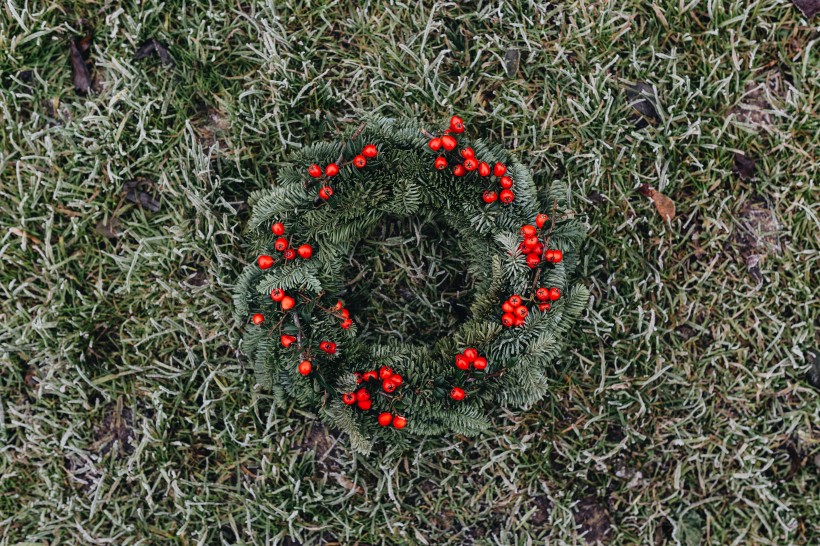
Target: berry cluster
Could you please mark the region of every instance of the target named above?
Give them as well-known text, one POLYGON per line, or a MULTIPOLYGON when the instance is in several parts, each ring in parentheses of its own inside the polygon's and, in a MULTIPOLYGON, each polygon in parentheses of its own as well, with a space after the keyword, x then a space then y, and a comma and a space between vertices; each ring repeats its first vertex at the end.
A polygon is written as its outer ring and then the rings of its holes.
POLYGON ((349 329, 353 322, 350 318, 350 314, 348 310, 344 306, 343 302, 340 300, 338 300, 333 310, 335 316, 341 319, 341 323, 340 326, 345 330, 349 329))
POLYGON ((529 313, 528 308, 524 305, 522 297, 520 295, 514 294, 503 303, 501 307, 503 312, 501 319, 502 324, 507 327, 517 327, 522 325, 529 313))
POLYGON ((407 420, 404 416, 394 415, 388 412, 381 412, 378 417, 378 423, 384 427, 388 426, 392 423, 393 427, 397 429, 403 429, 407 424, 407 420))
POLYGON ((287 295, 285 291, 279 288, 276 288, 270 291, 270 296, 273 301, 279 303, 281 307, 282 311, 288 311, 294 308, 296 301, 292 296, 287 295))
MULTIPOLYGON (((381 389, 388 394, 394 393, 403 383, 403 378, 397 373, 387 366, 382 366, 379 371, 373 370, 367 371, 363 373, 355 373, 358 384, 365 383, 365 386, 361 387, 354 392, 346 393, 342 395, 342 401, 347 405, 352 405, 356 404, 359 409, 366 412, 372 408, 372 396, 368 389, 367 383, 374 380, 376 385, 381 380, 381 389)), ((386 412, 382 412, 378 417, 378 421, 381 426, 387 426, 391 424, 396 428, 400 429, 405 427, 407 423, 406 418, 386 412)))
MULTIPOLYGON (((276 222, 271 225, 271 230, 274 234, 279 236, 274 243, 274 250, 282 253, 283 257, 286 261, 294 260, 297 256, 303 259, 310 259, 313 255, 313 249, 311 245, 307 244, 303 244, 294 249, 287 238, 283 236, 285 232, 285 228, 283 222, 276 222)), ((269 269, 275 262, 274 258, 269 255, 262 255, 257 258, 257 263, 260 268, 264 270, 269 269)))
MULTIPOLYGON (((506 175, 507 169, 505 165, 499 162, 492 166, 488 163, 477 158, 473 149, 469 147, 464 147, 456 153, 445 154, 439 156, 434 160, 434 165, 437 170, 445 170, 449 164, 453 164, 452 170, 453 176, 460 177, 476 171, 480 177, 488 177, 492 175, 498 178, 501 189, 500 194, 492 190, 483 191, 482 198, 488 204, 500 199, 503 204, 511 204, 514 200, 515 196, 512 190, 513 179, 506 175)), ((450 125, 441 137, 433 137, 428 142, 428 147, 435 152, 440 152, 443 148, 444 152, 454 152, 458 145, 458 141, 451 133, 459 134, 464 132, 464 122, 459 116, 453 116, 450 121, 450 125)))
POLYGON ((488 363, 485 357, 479 355, 477 349, 473 348, 467 348, 462 352, 455 356, 455 366, 461 370, 468 370, 471 366, 475 369, 481 371, 486 369, 488 363))
POLYGON ((551 306, 549 302, 558 300, 560 298, 561 294, 560 290, 556 287, 549 288, 541 287, 536 290, 536 298, 540 303, 538 305, 540 311, 545 312, 549 311, 551 306))
POLYGON ((528 266, 532 269, 537 267, 544 261, 552 263, 558 263, 562 261, 563 257, 562 251, 557 249, 545 249, 546 238, 543 242, 539 237, 539 234, 543 235, 542 231, 544 226, 549 219, 549 216, 545 214, 537 214, 535 221, 535 225, 527 224, 521 227, 520 232, 524 240, 519 244, 519 248, 523 253, 527 255, 526 260, 528 266))
MULTIPOLYGON (((476 370, 481 371, 486 370, 488 363, 487 359, 479 354, 477 349, 471 347, 466 349, 461 353, 457 354, 455 358, 455 367, 464 371, 469 370, 471 366, 476 370)), ((455 386, 449 391, 450 398, 456 401, 462 401, 466 396, 466 392, 460 387, 455 386)))
MULTIPOLYGON (((367 144, 362 150, 362 152, 354 157, 350 162, 346 163, 342 162, 341 166, 336 163, 330 163, 323 170, 318 164, 314 164, 308 167, 307 172, 313 178, 318 179, 325 176, 329 182, 329 179, 339 174, 340 168, 349 163, 360 169, 364 168, 367 164, 367 158, 371 159, 377 157, 378 153, 377 147, 373 144, 367 144)), ((334 189, 327 183, 321 187, 318 193, 319 197, 324 200, 328 200, 334 193, 334 189)))

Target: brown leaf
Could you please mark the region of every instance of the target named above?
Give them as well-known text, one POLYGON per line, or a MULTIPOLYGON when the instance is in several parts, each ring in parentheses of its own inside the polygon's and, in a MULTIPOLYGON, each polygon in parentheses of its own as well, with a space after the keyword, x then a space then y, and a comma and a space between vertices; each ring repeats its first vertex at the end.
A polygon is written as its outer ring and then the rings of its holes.
POLYGON ((792 0, 795 5, 804 15, 809 20, 820 11, 820 0, 792 0))
POLYGON ((754 176, 756 160, 747 157, 741 153, 734 153, 734 163, 732 171, 736 175, 742 180, 746 181, 752 179, 754 176))
POLYGON ((511 79, 516 77, 519 68, 520 60, 520 50, 516 48, 510 48, 505 55, 504 64, 507 77, 511 79))
POLYGON ((636 128, 640 129, 648 125, 647 119, 656 124, 660 119, 655 104, 657 97, 652 86, 642 82, 637 82, 633 84, 627 84, 626 89, 626 94, 628 103, 639 115, 631 118, 635 124, 636 128))
POLYGON ((78 48, 81 53, 85 54, 90 48, 92 42, 93 36, 93 32, 89 31, 83 38, 76 42, 78 48))
POLYGON ((90 73, 88 67, 75 39, 71 39, 69 44, 70 46, 70 58, 72 69, 73 84, 77 93, 84 95, 90 91, 92 83, 90 73))
POLYGON ((144 59, 154 54, 159 57, 161 62, 166 65, 173 65, 174 63, 166 46, 154 39, 149 39, 140 46, 137 50, 134 57, 135 61, 144 59))
POLYGON ((117 230, 120 224, 118 217, 113 216, 107 220, 100 220, 95 227, 95 231, 99 234, 109 239, 116 238, 118 235, 117 230))
POLYGON ((644 196, 648 197, 652 200, 655 207, 658 212, 664 220, 671 221, 675 216, 675 204, 670 198, 659 192, 647 184, 642 184, 639 190, 644 196))
POLYGON ((123 188, 126 200, 152 212, 159 212, 161 203, 146 191, 152 185, 151 181, 144 179, 134 179, 126 182, 123 188))

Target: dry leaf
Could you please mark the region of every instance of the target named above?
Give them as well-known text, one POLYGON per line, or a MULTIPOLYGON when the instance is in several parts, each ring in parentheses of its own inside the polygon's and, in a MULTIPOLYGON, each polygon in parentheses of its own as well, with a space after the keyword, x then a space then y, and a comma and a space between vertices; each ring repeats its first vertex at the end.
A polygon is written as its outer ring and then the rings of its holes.
POLYGON ((795 5, 804 15, 809 20, 820 11, 820 0, 792 0, 795 5))
POLYGON ((152 184, 150 180, 142 179, 133 179, 128 181, 124 184, 125 198, 126 200, 152 212, 159 212, 161 203, 146 191, 152 184))
POLYGON ((671 221, 675 216, 675 204, 670 198, 659 192, 647 184, 643 184, 639 190, 641 193, 652 200, 655 207, 658 212, 664 220, 671 221))
POLYGON ((516 48, 511 48, 506 52, 504 62, 505 69, 507 77, 511 79, 516 77, 519 68, 520 60, 520 50, 516 48))
POLYGON ((154 54, 158 56, 161 62, 166 65, 173 65, 174 62, 170 55, 166 46, 154 39, 150 39, 143 43, 137 50, 134 57, 134 60, 142 60, 154 54))
POLYGON ((746 181, 752 179, 754 176, 756 160, 747 157, 741 153, 735 153, 734 158, 733 173, 738 176, 742 180, 746 181))
POLYGON ((648 125, 647 118, 654 123, 660 120, 655 104, 657 97, 652 86, 642 82, 637 82, 633 84, 626 85, 626 95, 630 106, 638 112, 641 116, 633 116, 636 128, 640 129, 648 125))
POLYGON ((71 39, 69 43, 70 47, 70 58, 72 69, 73 84, 77 93, 84 95, 90 91, 92 82, 89 70, 85 60, 75 39, 71 39))
POLYGON ((107 220, 102 220, 98 222, 94 230, 99 234, 109 239, 116 238, 118 235, 117 230, 120 224, 118 217, 114 216, 107 220))

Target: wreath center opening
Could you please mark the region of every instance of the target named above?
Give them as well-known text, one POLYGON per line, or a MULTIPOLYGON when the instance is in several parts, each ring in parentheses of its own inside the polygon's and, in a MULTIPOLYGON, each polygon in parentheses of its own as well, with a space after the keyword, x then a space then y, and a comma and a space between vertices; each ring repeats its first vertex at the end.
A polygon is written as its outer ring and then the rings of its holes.
POLYGON ((469 263, 467 243, 459 232, 433 214, 405 217, 385 216, 348 256, 344 275, 348 282, 345 301, 353 315, 365 319, 366 324, 358 331, 363 340, 382 343, 388 340, 426 344, 455 332, 470 315, 469 309, 475 295, 477 280, 468 270, 469 263))

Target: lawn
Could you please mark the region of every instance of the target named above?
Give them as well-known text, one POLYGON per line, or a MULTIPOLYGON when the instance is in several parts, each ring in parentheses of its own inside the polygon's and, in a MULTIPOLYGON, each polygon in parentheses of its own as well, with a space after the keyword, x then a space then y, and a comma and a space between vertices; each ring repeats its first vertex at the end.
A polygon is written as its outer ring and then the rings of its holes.
POLYGON ((820 192, 817 185, 820 124, 819 17, 807 18, 791 1, 441 2, 30 1, 8 0, 0 12, 0 544, 584 544, 820 544, 820 192), (344 439, 303 408, 276 409, 240 352, 241 327, 231 321, 233 280, 250 257, 244 248, 249 192, 270 185, 289 152, 315 140, 334 138, 370 112, 440 122, 458 112, 473 132, 502 142, 534 170, 537 181, 563 180, 572 187, 572 205, 589 223, 589 237, 579 274, 593 296, 553 374, 550 396, 527 411, 499 408, 490 435, 426 439, 407 451, 380 445, 368 458, 353 454, 344 439), (672 200, 677 213, 669 222, 655 209, 649 187, 672 200))

